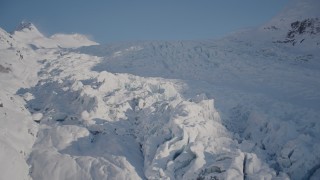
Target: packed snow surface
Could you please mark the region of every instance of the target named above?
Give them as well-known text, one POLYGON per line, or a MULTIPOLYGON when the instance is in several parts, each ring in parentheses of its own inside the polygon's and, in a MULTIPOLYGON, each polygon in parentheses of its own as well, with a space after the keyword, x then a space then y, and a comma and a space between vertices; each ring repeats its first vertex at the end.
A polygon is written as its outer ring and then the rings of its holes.
POLYGON ((0 28, 0 129, 0 179, 73 179, 77 180, 102 179, 320 179, 320 173, 320 58, 320 27, 319 2, 312 0, 301 1, 293 0, 280 14, 264 25, 258 28, 235 33, 218 40, 196 41, 151 41, 100 45, 79 34, 68 35, 56 34, 49 38, 40 33, 32 23, 22 23, 11 35, 0 28))

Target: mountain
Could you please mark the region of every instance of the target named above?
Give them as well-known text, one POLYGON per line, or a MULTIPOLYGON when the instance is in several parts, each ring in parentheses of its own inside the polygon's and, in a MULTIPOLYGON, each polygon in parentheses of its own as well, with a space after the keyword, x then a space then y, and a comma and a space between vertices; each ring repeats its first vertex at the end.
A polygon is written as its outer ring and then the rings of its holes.
POLYGON ((50 37, 46 37, 41 33, 39 31, 32 23, 28 22, 22 22, 16 29, 12 34, 12 36, 16 39, 18 39, 21 44, 29 44, 32 48, 36 49, 41 48, 75 48, 83 46, 97 45, 99 44, 95 42, 88 39, 85 35, 77 34, 55 34, 50 37))
POLYGON ((274 37, 276 34, 277 36, 274 42, 278 43, 282 43, 294 46, 300 46, 298 45, 303 44, 300 49, 314 50, 319 48, 320 43, 319 39, 320 27, 320 19, 319 21, 320 14, 319 10, 320 6, 319 2, 315 0, 308 0, 304 1, 294 0, 281 12, 262 27, 264 30, 271 31, 274 37), (309 40, 311 42, 304 43, 309 40), (277 31, 276 33, 272 31, 277 31))
POLYGON ((195 41, 148 41, 99 45, 78 34, 70 35, 57 34, 46 38, 31 23, 24 23, 11 35, 0 28, 0 81, 3 85, 0 91, 1 132, 0 137, 0 179, 193 179, 320 179, 320 143, 319 139, 320 133, 320 82, 319 19, 319 3, 315 0, 294 0, 289 3, 287 7, 270 21, 261 27, 237 32, 217 40, 195 41))
POLYGON ((28 22, 21 22, 14 32, 13 31, 12 35, 16 36, 21 39, 23 39, 27 38, 27 40, 30 39, 28 40, 35 38, 43 38, 44 36, 39 31, 32 23, 28 22))

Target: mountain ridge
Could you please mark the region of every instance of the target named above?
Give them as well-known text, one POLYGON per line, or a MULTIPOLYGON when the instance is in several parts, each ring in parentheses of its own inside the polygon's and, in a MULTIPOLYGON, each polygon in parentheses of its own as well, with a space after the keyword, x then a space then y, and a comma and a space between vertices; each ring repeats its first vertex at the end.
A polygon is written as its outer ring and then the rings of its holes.
POLYGON ((99 44, 91 40, 85 35, 75 33, 73 34, 66 34, 58 33, 53 35, 49 37, 44 36, 36 27, 35 25, 30 22, 24 22, 24 21, 20 23, 20 24, 16 29, 16 30, 11 33, 11 36, 15 38, 17 40, 22 44, 30 44, 35 48, 59 48, 57 47, 66 48, 77 48, 82 46, 86 46, 97 45, 99 44))

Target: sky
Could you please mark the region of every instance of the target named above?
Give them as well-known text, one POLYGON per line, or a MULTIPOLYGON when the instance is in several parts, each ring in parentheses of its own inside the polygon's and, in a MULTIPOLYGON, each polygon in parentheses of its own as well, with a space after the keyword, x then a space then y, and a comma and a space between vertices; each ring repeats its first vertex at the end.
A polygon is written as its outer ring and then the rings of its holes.
POLYGON ((56 33, 79 33, 87 35, 92 39, 100 43, 123 42, 141 40, 182 40, 205 39, 212 39, 221 37, 235 31, 250 27, 256 27, 263 24, 269 20, 280 11, 290 0, 266 0, 262 1, 254 0, 97 0, 93 1, 85 0, 0 0, 0 27, 9 32, 13 31, 18 25, 22 21, 32 22, 43 34, 49 36, 56 33))

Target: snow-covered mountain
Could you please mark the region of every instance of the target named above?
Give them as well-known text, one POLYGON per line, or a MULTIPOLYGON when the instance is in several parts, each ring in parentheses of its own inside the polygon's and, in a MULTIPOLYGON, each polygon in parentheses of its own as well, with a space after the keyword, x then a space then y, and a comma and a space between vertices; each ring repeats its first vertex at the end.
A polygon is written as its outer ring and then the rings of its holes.
POLYGON ((286 8, 266 24, 258 28, 237 32, 218 40, 196 41, 152 41, 99 45, 78 34, 70 35, 58 34, 47 38, 30 23, 22 23, 11 35, 0 28, 0 113, 1 132, 0 137, 0 179, 165 179, 320 179, 320 173, 320 91, 320 38, 319 33, 320 3, 315 0, 292 0, 286 8))
POLYGON ((14 38, 18 40, 20 44, 26 44, 30 45, 33 49, 42 48, 75 48, 83 46, 97 45, 99 44, 88 39, 85 35, 77 34, 55 34, 50 37, 46 37, 41 33, 39 31, 32 23, 28 22, 22 22, 16 29, 12 34, 13 38, 14 38))

